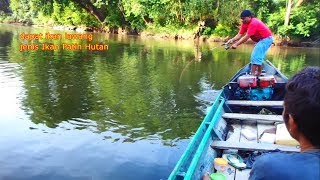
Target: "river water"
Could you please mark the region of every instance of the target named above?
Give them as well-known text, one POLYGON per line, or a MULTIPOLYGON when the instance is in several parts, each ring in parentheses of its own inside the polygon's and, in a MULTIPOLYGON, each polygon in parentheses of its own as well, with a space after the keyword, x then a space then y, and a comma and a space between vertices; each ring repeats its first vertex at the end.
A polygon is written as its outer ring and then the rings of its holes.
MULTIPOLYGON (((66 32, 53 30, 0 24, 0 179, 108 179, 115 180, 130 179, 134 180, 147 179, 166 179, 203 118, 209 102, 213 100, 216 93, 241 67, 248 63, 252 45, 242 45, 236 50, 225 50, 217 43, 203 43, 196 45, 191 41, 159 40, 94 33, 92 40, 46 39, 28 41, 19 39, 22 33, 29 34, 49 33, 62 34, 66 32), (63 43, 79 44, 83 47, 89 44, 107 44, 107 49, 99 51, 61 49, 63 43), (39 44, 38 50, 30 50, 20 51, 20 44, 39 44), (60 49, 54 50, 42 50, 41 44, 58 45, 60 49)), ((319 49, 272 47, 266 57, 288 77, 307 65, 320 66, 319 49)))

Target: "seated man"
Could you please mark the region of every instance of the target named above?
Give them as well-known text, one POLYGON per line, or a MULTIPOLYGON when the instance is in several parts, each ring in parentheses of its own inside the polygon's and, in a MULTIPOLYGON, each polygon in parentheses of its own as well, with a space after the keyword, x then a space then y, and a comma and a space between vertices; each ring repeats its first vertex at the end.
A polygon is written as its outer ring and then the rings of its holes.
POLYGON ((307 67, 292 77, 289 81, 286 87, 286 92, 284 100, 284 105, 283 118, 287 128, 292 137, 300 143, 301 152, 295 153, 286 153, 282 152, 270 153, 261 156, 257 158, 250 173, 250 180, 296 180, 300 179, 311 180, 320 180, 320 67, 307 67))

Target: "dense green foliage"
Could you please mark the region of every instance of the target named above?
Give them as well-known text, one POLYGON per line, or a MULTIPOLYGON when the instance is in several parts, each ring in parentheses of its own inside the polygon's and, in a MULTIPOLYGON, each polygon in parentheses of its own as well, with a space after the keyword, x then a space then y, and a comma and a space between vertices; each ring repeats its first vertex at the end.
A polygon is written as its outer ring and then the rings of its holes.
POLYGON ((300 6, 292 9, 291 17, 290 18, 290 22, 288 26, 284 26, 284 19, 282 18, 285 14, 285 7, 281 7, 278 11, 271 14, 268 19, 268 25, 278 34, 282 36, 287 36, 296 39, 303 39, 313 37, 319 37, 320 27, 320 1, 316 1, 312 3, 308 3, 304 6, 300 6))
POLYGON ((9 6, 12 14, 5 13, 0 10, 0 21, 30 23, 48 25, 68 25, 97 27, 100 28, 106 27, 115 29, 120 28, 137 32, 146 31, 156 33, 168 33, 172 35, 186 32, 192 34, 196 33, 199 24, 204 23, 205 27, 202 32, 202 35, 223 37, 232 36, 237 32, 240 21, 238 16, 243 9, 251 9, 257 17, 268 24, 275 34, 293 39, 314 39, 319 38, 320 24, 320 1, 314 0, 293 0, 289 25, 284 25, 285 14, 288 6, 286 0, 246 0, 242 1, 226 0, 125 0, 52 0, 48 1, 42 0, 11 0, 9 6))

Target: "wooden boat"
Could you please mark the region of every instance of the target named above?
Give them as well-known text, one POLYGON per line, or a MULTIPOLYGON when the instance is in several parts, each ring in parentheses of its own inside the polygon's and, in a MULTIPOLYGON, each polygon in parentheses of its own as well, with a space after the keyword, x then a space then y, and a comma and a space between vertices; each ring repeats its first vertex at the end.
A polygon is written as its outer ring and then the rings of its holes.
MULTIPOLYGON (((285 90, 285 86, 288 80, 272 63, 267 60, 263 63, 264 77, 273 77, 273 83, 267 87, 260 82, 257 82, 262 86, 270 89, 263 93, 265 88, 253 87, 258 85, 253 84, 252 87, 242 88, 239 82, 240 77, 245 77, 250 71, 250 64, 246 65, 237 73, 231 79, 229 83, 223 87, 213 103, 208 113, 193 137, 187 148, 175 166, 168 179, 170 180, 189 179, 196 180, 201 179, 206 172, 212 173, 214 170, 213 160, 218 157, 222 157, 222 155, 231 152, 236 153, 240 152, 267 151, 278 149, 284 151, 299 151, 299 146, 291 146, 268 143, 264 143, 260 138, 264 130, 272 128, 283 121, 281 114, 283 109, 283 101, 285 90), (251 134, 255 134, 255 138, 248 140, 243 131, 250 128, 251 134), (261 113, 264 111, 272 114, 261 113)), ((251 169, 239 170, 229 165, 227 171, 223 172, 227 179, 248 179, 251 169)))

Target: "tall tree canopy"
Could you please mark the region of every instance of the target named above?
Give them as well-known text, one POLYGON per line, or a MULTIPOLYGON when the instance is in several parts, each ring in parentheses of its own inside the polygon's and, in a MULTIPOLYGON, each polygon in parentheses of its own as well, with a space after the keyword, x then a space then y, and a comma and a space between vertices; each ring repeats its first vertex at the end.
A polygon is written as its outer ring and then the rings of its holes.
POLYGON ((237 30, 240 22, 239 17, 240 12, 244 9, 251 9, 257 17, 268 24, 275 33, 280 35, 299 39, 319 37, 320 25, 320 0, 249 0, 180 0, 10 0, 0 0, 1 5, 11 6, 9 10, 0 9, 0 22, 3 12, 10 15, 9 20, 19 22, 28 22, 37 24, 56 25, 80 25, 97 27, 122 28, 134 30, 138 32, 152 28, 162 30, 166 28, 173 32, 174 30, 187 29, 195 30, 200 22, 206 22, 205 28, 203 34, 207 35, 224 36, 232 36, 237 30))

